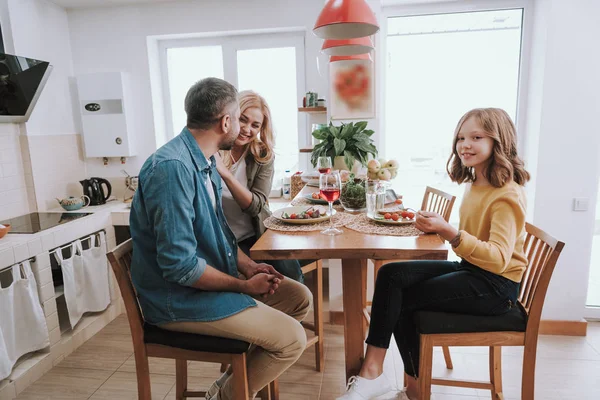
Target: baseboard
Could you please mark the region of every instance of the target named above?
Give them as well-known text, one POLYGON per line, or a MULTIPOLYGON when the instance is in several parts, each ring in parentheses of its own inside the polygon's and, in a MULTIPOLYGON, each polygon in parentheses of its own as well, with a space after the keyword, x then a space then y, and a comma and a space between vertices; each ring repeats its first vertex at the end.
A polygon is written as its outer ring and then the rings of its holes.
POLYGON ((344 323, 344 315, 343 311, 329 311, 329 320, 330 324, 335 325, 343 325, 344 323))
POLYGON ((548 335, 582 336, 586 336, 587 330, 587 321, 583 320, 579 321, 565 320, 542 320, 540 323, 540 327, 539 334, 548 335))
MULTIPOLYGON (((580 336, 586 336, 587 330, 587 321, 583 320, 579 321, 561 320, 542 320, 540 323, 540 327, 539 334, 548 335, 580 336)), ((334 325, 343 325, 344 321, 343 311, 329 311, 330 324, 334 325)))

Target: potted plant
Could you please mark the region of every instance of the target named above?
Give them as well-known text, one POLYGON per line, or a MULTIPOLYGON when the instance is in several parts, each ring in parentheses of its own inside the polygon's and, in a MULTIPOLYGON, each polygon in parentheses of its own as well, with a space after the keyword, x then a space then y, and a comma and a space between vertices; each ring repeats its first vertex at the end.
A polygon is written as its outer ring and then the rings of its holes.
POLYGON ((375 131, 366 129, 367 121, 361 121, 356 123, 341 124, 341 126, 335 126, 331 123, 312 132, 313 137, 321 141, 321 142, 314 146, 311 156, 311 163, 316 167, 318 158, 328 156, 333 160, 333 169, 348 170, 356 173, 355 163, 359 164, 358 167, 362 166, 366 167, 369 160, 369 154, 376 158, 378 152, 371 137, 375 131))

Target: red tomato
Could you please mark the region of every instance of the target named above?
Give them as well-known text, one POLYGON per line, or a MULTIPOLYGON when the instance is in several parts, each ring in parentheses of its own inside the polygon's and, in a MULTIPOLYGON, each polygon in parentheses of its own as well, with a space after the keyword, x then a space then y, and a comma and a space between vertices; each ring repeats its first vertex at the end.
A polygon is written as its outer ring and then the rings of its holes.
POLYGON ((409 219, 413 219, 415 216, 416 215, 412 212, 408 212, 407 216, 409 219))
POLYGON ((400 205, 401 203, 402 205, 402 199, 397 199, 396 198, 395 203, 400 205))
POLYGON ((385 219, 391 219, 392 217, 393 216, 389 213, 386 213, 384 216, 385 219))
POLYGON ((401 213, 402 218, 407 218, 409 214, 408 211, 404 210, 401 213))
POLYGON ((297 215, 295 214, 291 214, 290 217, 290 219, 296 219, 297 217, 297 215))
POLYGON ((401 217, 396 213, 393 213, 391 216, 391 218, 395 221, 399 221, 397 220, 401 217))
POLYGON ((310 210, 305 213, 310 217, 312 217, 313 211, 310 210))

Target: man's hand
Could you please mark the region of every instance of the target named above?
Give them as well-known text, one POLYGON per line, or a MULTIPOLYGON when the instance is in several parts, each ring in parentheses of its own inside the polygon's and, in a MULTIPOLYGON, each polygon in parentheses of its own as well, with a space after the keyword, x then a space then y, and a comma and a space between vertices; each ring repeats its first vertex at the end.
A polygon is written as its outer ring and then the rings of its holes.
POLYGON ((258 273, 244 282, 244 288, 243 293, 253 296, 259 296, 266 297, 275 293, 278 288, 280 281, 281 280, 274 275, 264 273, 258 273))
POLYGON ((415 227, 420 230, 426 233, 436 233, 446 240, 450 240, 455 237, 458 231, 447 222, 436 212, 418 211, 416 215, 416 220, 415 227))
POLYGON ((273 275, 280 280, 284 280, 284 276, 274 269, 274 267, 268 264, 264 263, 257 263, 251 260, 251 261, 245 264, 239 263, 238 269, 248 280, 259 273, 263 273, 273 275))

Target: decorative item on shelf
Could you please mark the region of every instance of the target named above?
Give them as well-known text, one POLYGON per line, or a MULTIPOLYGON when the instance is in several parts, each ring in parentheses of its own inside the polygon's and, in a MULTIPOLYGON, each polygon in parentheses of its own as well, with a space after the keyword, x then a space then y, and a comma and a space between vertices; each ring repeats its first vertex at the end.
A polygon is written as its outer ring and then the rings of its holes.
POLYGON ((358 174, 361 166, 366 168, 370 153, 374 158, 378 152, 371 137, 375 131, 366 129, 367 121, 360 121, 356 123, 341 124, 340 126, 334 126, 332 122, 327 126, 312 132, 312 136, 322 142, 314 146, 311 155, 311 163, 315 168, 319 157, 326 156, 333 158, 333 169, 347 170, 358 174))
POLYGON ((317 106, 320 107, 326 107, 326 100, 324 99, 318 99, 317 102, 317 106))
POLYGON ((340 202, 344 209, 349 212, 361 212, 365 210, 366 206, 366 198, 365 183, 366 179, 360 178, 351 173, 344 184, 343 182, 340 197, 340 202))
POLYGON ((84 207, 87 207, 90 203, 90 197, 84 195, 80 197, 75 197, 71 196, 67 198, 61 199, 56 198, 61 207, 67 211, 73 211, 78 210, 84 207))
POLYGON ((372 180, 376 180, 389 181, 397 176, 398 168, 398 161, 394 160, 386 160, 381 158, 379 159, 375 159, 369 160, 367 164, 368 172, 368 178, 372 180))
MULTIPOLYGON (((137 189, 139 184, 139 177, 137 176, 130 176, 124 169, 120 171, 126 175, 125 182, 126 188, 133 192, 134 194, 137 189)), ((133 198, 133 193, 129 198, 125 197, 123 202, 128 203, 132 202, 133 198)))
POLYGON ((325 40, 322 47, 322 52, 331 56, 350 56, 370 53, 374 48, 372 40, 368 37, 364 37, 362 38, 335 40, 325 40))
POLYGON ((332 56, 330 59, 330 91, 331 95, 330 102, 330 113, 331 119, 350 119, 375 118, 375 85, 374 68, 370 54, 360 54, 351 56, 332 56))
POLYGON ((318 94, 315 92, 307 92, 305 98, 306 99, 305 106, 306 108, 317 107, 318 94))
POLYGON ((6 225, 0 224, 0 239, 1 239, 10 231, 11 227, 11 225, 9 224, 4 224, 6 225))
POLYGON ((375 15, 365 0, 329 0, 325 5, 317 19, 313 31, 315 35, 323 39, 347 39, 364 37, 373 35, 379 31, 379 27, 375 15))

